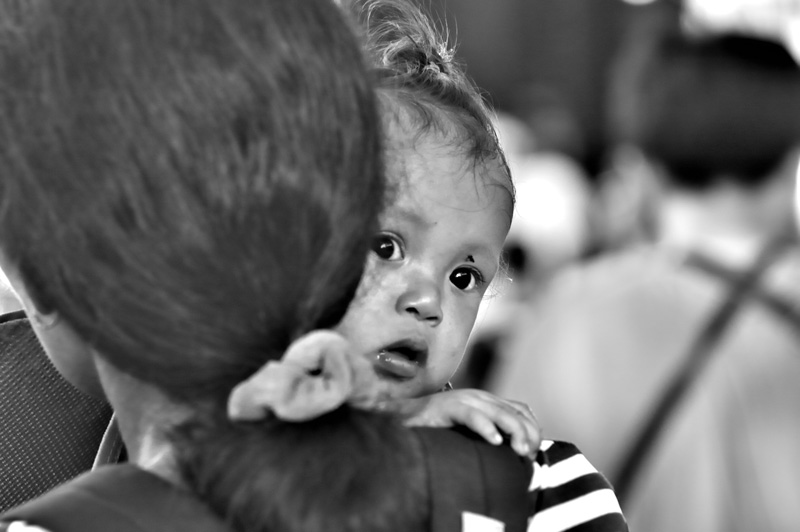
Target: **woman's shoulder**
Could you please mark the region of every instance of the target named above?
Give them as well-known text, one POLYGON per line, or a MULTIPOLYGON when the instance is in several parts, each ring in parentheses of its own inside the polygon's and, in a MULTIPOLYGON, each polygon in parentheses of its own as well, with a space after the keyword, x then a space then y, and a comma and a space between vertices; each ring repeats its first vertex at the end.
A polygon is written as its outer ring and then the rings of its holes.
POLYGON ((531 498, 529 532, 549 532, 564 531, 580 526, 582 531, 625 532, 628 528, 612 486, 601 472, 595 468, 574 444, 562 441, 543 440, 534 461, 533 475, 529 491, 531 498))
POLYGON ((74 531, 88 532, 113 530, 117 532, 148 532, 154 530, 170 530, 174 532, 230 532, 230 528, 215 516, 208 507, 191 493, 170 483, 156 475, 130 464, 101 467, 64 484, 42 496, 9 511, 0 517, 6 529, 0 527, 0 532, 51 532, 74 531))

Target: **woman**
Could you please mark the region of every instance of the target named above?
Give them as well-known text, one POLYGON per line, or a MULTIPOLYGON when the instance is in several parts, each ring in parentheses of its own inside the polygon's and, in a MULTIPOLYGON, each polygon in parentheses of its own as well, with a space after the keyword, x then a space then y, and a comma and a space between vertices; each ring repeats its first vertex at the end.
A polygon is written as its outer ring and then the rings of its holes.
POLYGON ((272 518, 250 516, 245 508, 260 497, 250 489, 271 474, 270 453, 259 453, 276 437, 265 423, 233 423, 226 411, 230 391, 270 359, 278 359, 292 340, 309 331, 333 324, 344 311, 357 284, 383 191, 379 155, 379 125, 358 45, 338 9, 325 0, 294 1, 147 0, 41 0, 3 3, 0 62, 3 166, 1 235, 2 263, 20 294, 39 338, 63 375, 84 388, 99 384, 115 410, 132 464, 198 494, 227 520, 242 526, 272 518), (224 449, 226 461, 214 463, 224 449))
MULTIPOLYGON (((395 417, 343 405, 374 406, 374 390, 349 363, 339 338, 311 331, 333 325, 341 318, 356 288, 383 194, 379 122, 359 48, 339 10, 327 0, 8 0, 0 3, 0 117, 0 160, 5 172, 0 184, 0 266, 8 274, 43 345, 59 371, 75 384, 104 394, 115 410, 130 462, 76 480, 4 517, 8 529, 25 527, 24 521, 59 532, 111 525, 114 530, 423 530, 430 522, 450 530, 450 522, 430 517, 429 482, 437 482, 426 461, 436 464, 427 433, 407 431, 395 417), (277 400, 263 395, 278 389, 277 400)), ((524 503, 526 472, 517 466, 524 484, 514 489, 524 503)))

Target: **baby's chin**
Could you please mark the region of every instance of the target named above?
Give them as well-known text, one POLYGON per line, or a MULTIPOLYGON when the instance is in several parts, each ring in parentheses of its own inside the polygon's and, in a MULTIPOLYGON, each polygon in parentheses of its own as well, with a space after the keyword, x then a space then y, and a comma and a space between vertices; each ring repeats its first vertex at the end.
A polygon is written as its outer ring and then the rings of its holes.
POLYGON ((422 386, 413 380, 399 382, 396 380, 379 374, 378 377, 382 384, 382 388, 392 399, 408 399, 418 397, 421 395, 426 395, 422 391, 422 386))
POLYGON ((382 387, 389 396, 394 399, 409 399, 422 397, 438 393, 444 390, 446 383, 440 386, 428 383, 418 378, 401 381, 378 373, 378 377, 381 381, 382 387))

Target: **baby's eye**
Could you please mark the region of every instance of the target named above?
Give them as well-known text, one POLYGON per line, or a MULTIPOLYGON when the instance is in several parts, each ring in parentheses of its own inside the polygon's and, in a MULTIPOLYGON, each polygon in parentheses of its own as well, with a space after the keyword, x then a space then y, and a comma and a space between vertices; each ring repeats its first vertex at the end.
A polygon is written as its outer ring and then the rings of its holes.
POLYGON ((458 267, 450 275, 449 280, 457 289, 464 291, 470 291, 479 287, 483 282, 483 278, 479 271, 472 268, 464 267, 458 267))
POLYGON ((397 238, 386 234, 381 234, 374 237, 371 248, 376 255, 383 260, 390 261, 395 261, 402 260, 404 256, 401 244, 397 238))

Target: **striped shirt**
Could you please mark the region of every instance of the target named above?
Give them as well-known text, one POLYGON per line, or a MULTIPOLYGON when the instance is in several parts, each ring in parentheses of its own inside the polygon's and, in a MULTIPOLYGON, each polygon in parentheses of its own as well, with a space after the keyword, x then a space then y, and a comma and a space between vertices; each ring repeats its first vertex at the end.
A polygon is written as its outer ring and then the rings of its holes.
POLYGON ((534 463, 533 474, 529 490, 529 519, 528 532, 626 532, 628 528, 611 485, 572 443, 546 440, 541 444, 534 463))

